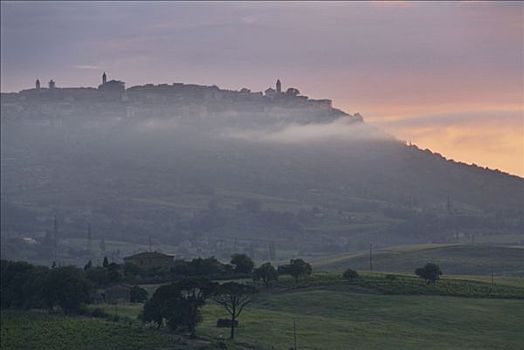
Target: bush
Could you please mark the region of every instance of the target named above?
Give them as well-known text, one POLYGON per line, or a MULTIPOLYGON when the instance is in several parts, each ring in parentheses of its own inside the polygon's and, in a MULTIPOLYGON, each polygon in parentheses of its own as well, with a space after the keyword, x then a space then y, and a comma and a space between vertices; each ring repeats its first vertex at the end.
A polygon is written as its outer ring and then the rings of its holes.
POLYGON ((342 277, 350 282, 351 282, 354 280, 359 278, 359 276, 358 272, 349 268, 343 273, 342 277))
POLYGON ((418 268, 415 270, 415 274, 426 281, 427 284, 433 284, 439 279, 442 274, 442 272, 440 269, 439 265, 431 263, 427 263, 423 268, 418 268))

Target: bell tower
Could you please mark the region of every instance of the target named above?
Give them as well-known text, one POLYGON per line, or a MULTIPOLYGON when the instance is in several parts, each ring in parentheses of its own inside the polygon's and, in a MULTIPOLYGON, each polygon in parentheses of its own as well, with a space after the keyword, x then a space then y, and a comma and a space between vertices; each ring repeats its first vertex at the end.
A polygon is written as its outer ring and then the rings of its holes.
POLYGON ((105 72, 104 72, 102 76, 102 84, 106 84, 107 80, 107 76, 105 72))
POLYGON ((276 91, 277 93, 281 93, 281 81, 279 80, 277 80, 276 85, 276 91))

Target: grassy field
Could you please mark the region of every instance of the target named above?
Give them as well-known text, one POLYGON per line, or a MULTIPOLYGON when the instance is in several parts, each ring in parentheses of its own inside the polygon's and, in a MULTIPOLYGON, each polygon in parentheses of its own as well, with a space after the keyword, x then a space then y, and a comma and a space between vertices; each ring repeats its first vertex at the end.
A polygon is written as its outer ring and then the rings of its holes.
MULTIPOLYGON (((524 343, 522 328, 524 321, 524 303, 520 300, 483 299, 434 296, 377 295, 319 289, 308 289, 283 293, 261 294, 253 304, 241 315, 237 338, 234 344, 257 349, 288 349, 293 343, 293 320, 296 320, 299 349, 510 349, 520 349, 524 343)), ((198 327, 198 335, 211 338, 227 337, 230 331, 214 327, 216 319, 227 317, 226 311, 211 302, 203 311, 204 322, 198 327)), ((137 314, 141 307, 135 305, 137 314)))
MULTIPOLYGON (((229 344, 229 348, 288 349, 293 341, 293 320, 296 320, 298 343, 301 349, 520 349, 524 343, 524 288, 519 288, 518 278, 511 278, 511 285, 497 284, 490 293, 490 283, 448 277, 433 286, 427 286, 419 279, 409 276, 396 275, 393 281, 382 274, 364 274, 362 281, 351 283, 343 281, 335 274, 317 274, 295 286, 291 280, 284 279, 270 291, 262 291, 241 316, 236 342, 229 344), (502 299, 497 296, 513 296, 520 299, 502 299), (449 296, 455 294, 469 297, 449 296)), ((228 329, 215 328, 216 319, 228 317, 225 311, 217 305, 210 303, 203 310, 204 322, 198 326, 198 335, 211 339, 228 336, 228 329)), ((118 314, 134 317, 141 311, 141 305, 118 306, 118 314)), ((109 313, 114 313, 114 306, 101 306, 109 313)))
MULTIPOLYGON (((298 344, 301 349, 487 349, 520 349, 524 343, 522 328, 524 321, 524 305, 523 301, 505 300, 472 299, 432 296, 399 296, 367 295, 327 290, 303 290, 296 292, 262 296, 240 317, 240 327, 237 332, 238 342, 252 344, 261 349, 286 349, 293 345, 293 320, 296 320, 298 344)), ((224 311, 215 305, 208 305, 205 309, 204 322, 200 327, 199 331, 209 336, 227 335, 227 330, 214 328, 214 319, 225 316, 224 311)))
MULTIPOLYGON (((366 349, 521 349, 524 344, 524 279, 515 277, 505 279, 492 288, 490 283, 467 280, 467 276, 446 277, 434 286, 428 286, 421 280, 412 276, 396 275, 392 278, 380 273, 363 273, 361 280, 350 283, 343 280, 336 273, 318 273, 296 285, 290 278, 283 278, 271 290, 262 290, 240 317, 240 325, 234 342, 225 341, 229 349, 287 349, 293 345, 293 321, 296 322, 297 342, 300 350, 327 349, 331 350, 366 349)), ((142 308, 142 304, 107 305, 101 304, 89 306, 101 308, 109 314, 119 316, 119 323, 80 317, 72 318, 33 312, 2 311, 1 350, 16 349, 109 349, 113 350, 128 349, 213 349, 212 342, 229 336, 229 330, 215 327, 216 318, 227 318, 226 310, 210 301, 203 309, 203 321, 196 330, 201 340, 192 341, 184 340, 185 344, 179 344, 178 336, 162 331, 143 329, 136 318, 142 308)), ((151 291, 159 285, 151 285, 151 291)))
POLYGON ((145 330, 140 327, 94 319, 75 317, 66 317, 59 315, 52 315, 40 312, 19 312, 3 310, 1 314, 1 332, 0 349, 5 350, 27 350, 31 349, 48 350, 68 350, 72 349, 81 350, 117 350, 140 349, 161 349, 179 343, 179 336, 153 330, 145 330))
MULTIPOLYGON (((524 290, 524 278, 520 277, 512 277, 498 276, 494 276, 493 279, 494 283, 498 285, 502 285, 523 288, 524 290)), ((491 283, 491 276, 467 275, 451 275, 446 278, 453 279, 461 279, 471 281, 476 281, 488 283, 491 283)))
MULTIPOLYGON (((433 262, 439 264, 444 274, 476 275, 490 275, 492 270, 495 275, 506 276, 524 276, 524 248, 495 246, 449 244, 451 245, 421 245, 393 248, 376 251, 373 255, 373 271, 412 273, 417 268, 428 262, 433 262)), ((340 271, 350 267, 357 270, 369 270, 369 257, 368 253, 335 256, 313 261, 313 265, 316 270, 335 271, 340 271)))

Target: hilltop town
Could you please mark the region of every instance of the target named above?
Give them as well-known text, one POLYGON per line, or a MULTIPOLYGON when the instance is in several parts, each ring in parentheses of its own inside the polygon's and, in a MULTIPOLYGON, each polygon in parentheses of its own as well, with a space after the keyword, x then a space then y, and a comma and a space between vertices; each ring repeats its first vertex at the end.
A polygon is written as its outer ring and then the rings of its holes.
POLYGON ((124 81, 110 80, 104 71, 99 87, 58 87, 54 80, 49 81, 48 87, 42 87, 40 81, 36 80, 34 88, 23 90, 17 93, 2 93, 2 118, 4 122, 13 119, 32 119, 41 120, 80 116, 90 113, 90 117, 99 118, 115 117, 120 118, 134 118, 146 114, 151 117, 164 118, 175 118, 181 120, 192 120, 220 118, 221 121, 237 117, 247 112, 252 114, 251 118, 270 118, 274 120, 280 117, 293 122, 331 121, 340 117, 353 117, 355 121, 362 121, 362 117, 358 113, 353 116, 332 107, 332 101, 328 99, 314 99, 301 95, 299 89, 292 87, 283 90, 281 81, 277 80, 274 88, 270 87, 263 92, 254 92, 246 88, 238 90, 225 90, 215 86, 206 86, 180 83, 136 86, 126 88, 124 81))

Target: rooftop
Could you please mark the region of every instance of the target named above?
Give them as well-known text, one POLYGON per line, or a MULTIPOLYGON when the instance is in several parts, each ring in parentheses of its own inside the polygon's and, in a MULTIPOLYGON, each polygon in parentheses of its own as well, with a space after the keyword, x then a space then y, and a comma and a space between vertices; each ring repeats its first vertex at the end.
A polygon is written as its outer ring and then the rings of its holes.
POLYGON ((158 252, 154 251, 156 252, 143 252, 132 255, 125 257, 124 258, 124 259, 137 258, 159 258, 157 257, 173 258, 174 256, 175 255, 166 254, 158 252))

